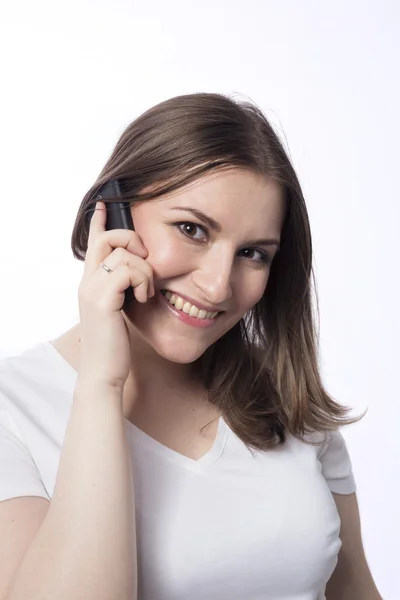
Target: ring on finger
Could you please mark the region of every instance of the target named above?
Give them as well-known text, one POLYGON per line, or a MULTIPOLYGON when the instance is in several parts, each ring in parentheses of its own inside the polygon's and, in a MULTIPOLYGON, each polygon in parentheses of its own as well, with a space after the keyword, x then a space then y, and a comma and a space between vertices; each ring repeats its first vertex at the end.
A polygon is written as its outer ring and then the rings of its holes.
POLYGON ((112 271, 112 269, 111 269, 106 265, 102 262, 99 265, 99 267, 102 267, 106 272, 111 273, 112 271))

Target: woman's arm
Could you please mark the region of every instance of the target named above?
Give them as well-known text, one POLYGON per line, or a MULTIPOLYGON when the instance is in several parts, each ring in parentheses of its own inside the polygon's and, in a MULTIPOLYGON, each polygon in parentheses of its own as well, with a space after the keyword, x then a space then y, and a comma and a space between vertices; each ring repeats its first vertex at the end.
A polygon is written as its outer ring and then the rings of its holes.
POLYGON ((83 380, 79 377, 61 456, 53 497, 46 515, 21 562, 6 595, 6 600, 41 600, 45 599, 70 600, 134 600, 137 596, 136 540, 133 485, 122 405, 122 391, 93 378, 83 380))
POLYGON ((376 587, 367 563, 362 542, 359 510, 356 494, 344 495, 333 493, 341 521, 341 527, 340 536, 342 545, 338 558, 338 563, 326 587, 326 600, 383 600, 376 587))

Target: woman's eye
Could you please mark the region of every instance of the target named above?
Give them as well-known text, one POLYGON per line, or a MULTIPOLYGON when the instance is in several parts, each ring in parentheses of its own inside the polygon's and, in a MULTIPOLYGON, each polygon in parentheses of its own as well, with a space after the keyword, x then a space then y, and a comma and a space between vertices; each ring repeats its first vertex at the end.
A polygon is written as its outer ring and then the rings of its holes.
POLYGON ((201 232, 204 239, 207 239, 207 232, 200 226, 196 224, 189 222, 184 222, 176 224, 180 231, 185 235, 197 241, 204 241, 195 236, 196 232, 201 232))
POLYGON ((269 255, 265 252, 257 249, 258 248, 248 248, 241 251, 243 253, 247 253, 244 257, 256 262, 268 264, 270 263, 270 259, 269 255), (260 256, 256 257, 257 253, 260 256))
MULTIPOLYGON (((196 241, 202 242, 207 241, 208 235, 207 231, 201 226, 191 222, 181 222, 175 224, 184 235, 196 241)), ((268 265, 271 261, 270 256, 265 252, 256 248, 247 248, 240 251, 240 254, 254 263, 259 263, 268 265)))

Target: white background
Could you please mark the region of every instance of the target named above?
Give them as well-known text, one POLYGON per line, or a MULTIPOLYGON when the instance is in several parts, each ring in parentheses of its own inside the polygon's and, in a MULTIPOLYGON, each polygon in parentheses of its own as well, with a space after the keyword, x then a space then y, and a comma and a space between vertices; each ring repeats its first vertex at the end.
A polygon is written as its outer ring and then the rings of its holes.
POLYGON ((303 186, 312 225, 321 314, 321 353, 324 381, 335 398, 354 407, 357 414, 369 407, 367 415, 360 423, 344 429, 357 481, 365 549, 372 573, 385 600, 400 599, 398 568, 400 463, 399 432, 399 257, 399 134, 400 10, 397 1, 311 1, 213 0, 136 3, 132 0, 73 0, 65 3, 23 0, 6 6, 3 1, 0 19, 1 84, 0 137, 1 191, 0 240, 0 356, 16 353, 44 339, 53 339, 78 319, 77 290, 83 265, 71 257, 70 236, 79 202, 97 176, 123 129, 145 109, 171 96, 201 91, 220 92, 252 99, 266 112, 287 146, 303 186))

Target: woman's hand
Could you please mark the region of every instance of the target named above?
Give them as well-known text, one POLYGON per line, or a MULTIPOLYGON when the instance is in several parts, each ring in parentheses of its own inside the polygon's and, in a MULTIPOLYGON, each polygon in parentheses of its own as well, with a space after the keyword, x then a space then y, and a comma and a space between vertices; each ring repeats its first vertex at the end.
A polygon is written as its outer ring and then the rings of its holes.
POLYGON ((128 330, 121 310, 125 297, 125 291, 129 286, 133 287, 136 300, 143 303, 150 297, 154 296, 153 272, 149 263, 144 260, 149 254, 135 231, 123 229, 106 230, 106 211, 104 202, 98 202, 91 220, 84 272, 78 291, 81 332, 81 352, 79 374, 84 374, 115 386, 123 388, 130 371, 131 361, 128 330), (103 262, 111 271, 110 273, 99 265, 103 262))

